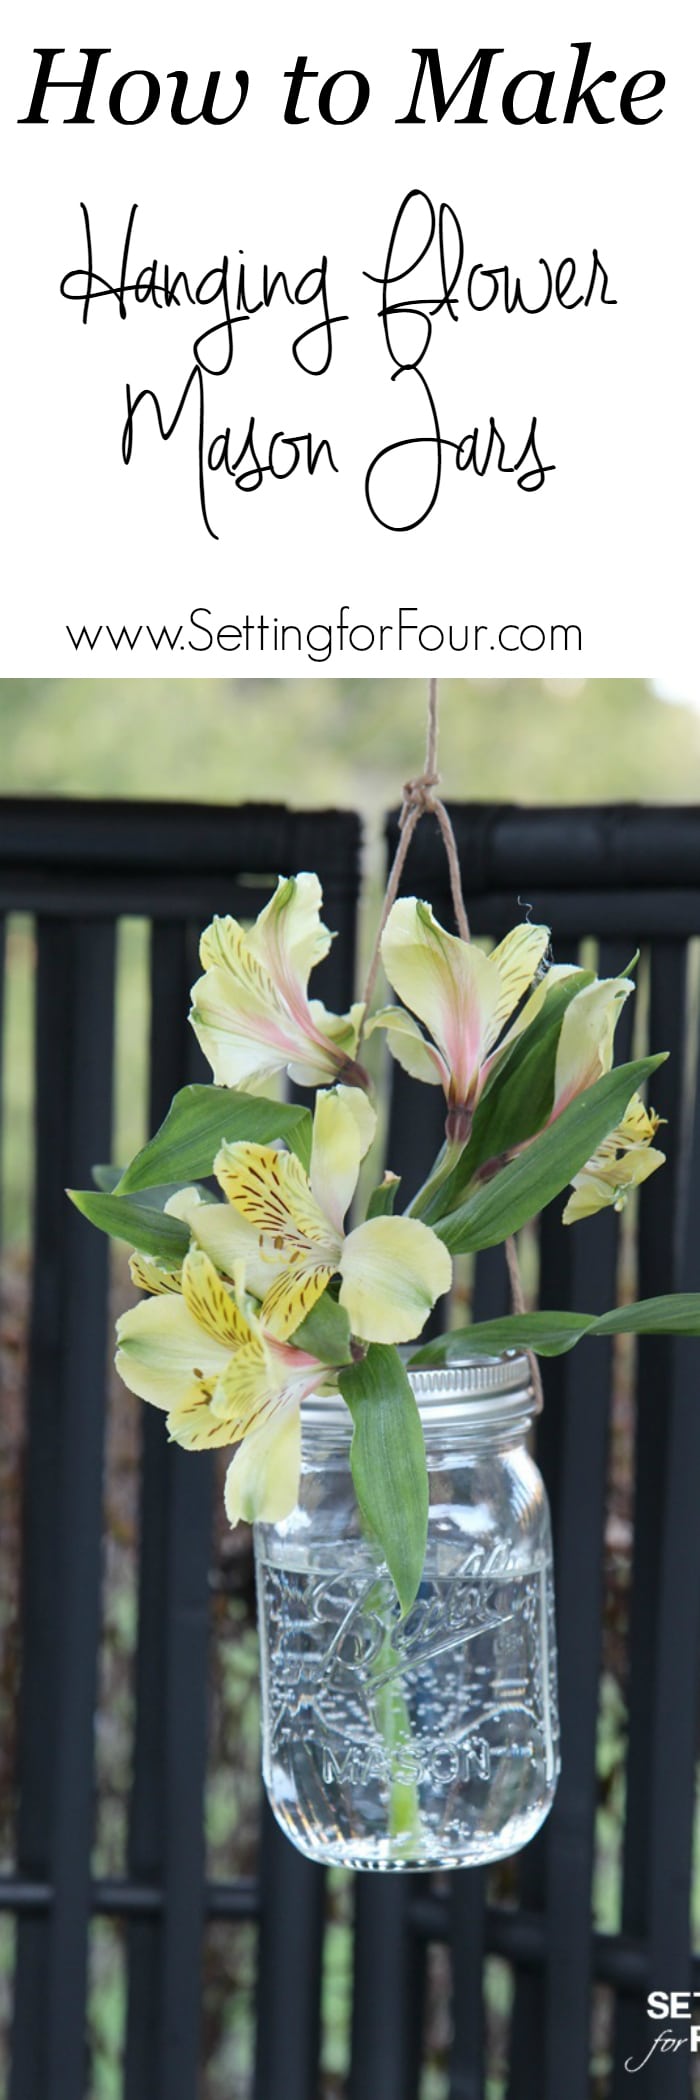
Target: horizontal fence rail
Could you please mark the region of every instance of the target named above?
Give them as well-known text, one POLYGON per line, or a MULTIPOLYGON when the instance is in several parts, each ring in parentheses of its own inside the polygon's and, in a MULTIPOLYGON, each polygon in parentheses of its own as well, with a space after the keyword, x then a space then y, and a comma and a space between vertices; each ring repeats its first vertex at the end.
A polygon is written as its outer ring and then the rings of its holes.
MULTIPOLYGON (((486 2091, 514 2100, 621 2100, 630 2090, 626 2061, 647 2055, 647 1990, 700 1988, 690 1926, 700 1644, 700 1371, 692 1344, 648 1340, 634 1355, 599 1342, 544 1366, 546 1405, 537 1448, 553 1503, 564 1770, 552 1814, 539 1837, 499 1875, 356 1877, 346 2073, 322 2068, 329 1905, 342 1899, 264 1815, 256 1871, 212 1875, 203 1834, 211 1718, 214 1478, 208 1461, 169 1447, 153 1411, 143 1410, 135 1570, 132 1759, 122 1872, 94 1869, 104 1567, 103 1498, 110 1476, 108 1248, 65 1203, 62 1190, 112 1154, 121 928, 130 920, 147 922, 148 1022, 144 1065, 150 1125, 160 1119, 176 1086, 207 1074, 185 1018, 200 928, 215 911, 252 917, 271 893, 277 872, 317 869, 335 942, 313 988, 340 1010, 355 994, 362 827, 353 813, 11 800, 0 803, 0 925, 32 925, 33 1156, 35 1172, 21 1544, 21 1676, 15 1764, 15 1844, 0 1873, 0 1918, 14 1921, 14 2014, 7 2079, 10 2100, 94 2100, 87 2014, 92 1936, 106 1921, 120 1928, 125 1997, 120 2100, 210 2100, 202 2069, 202 1945, 213 1930, 255 1934, 254 2065, 232 2073, 231 2100, 424 2100, 485 2100, 486 2091), (607 1912, 596 1889, 601 1782, 596 1768, 602 1699, 620 1677, 619 1871, 607 1912), (611 1511, 623 1423, 632 1526, 618 1581, 611 1511), (493 1965, 509 1983, 509 2010, 498 2010, 493 1965)), ((695 1101, 700 923, 700 809, 515 809, 464 804, 451 809, 473 936, 499 939, 524 913, 551 926, 556 960, 573 960, 589 942, 600 974, 618 974, 640 951, 640 1026, 646 1041, 673 1054, 653 1082, 668 1165, 645 1189, 637 1236, 622 1234, 611 1212, 568 1234, 552 1205, 529 1252, 540 1304, 601 1310, 629 1280, 640 1295, 700 1287, 700 1138, 695 1101)), ((440 1139, 440 1091, 420 1095, 397 1068, 388 1113, 388 1157, 409 1193, 423 1179, 440 1139)), ((436 826, 427 818, 416 833, 403 882, 451 926, 449 885, 436 826)), ((505 1265, 498 1250, 479 1257, 461 1286, 476 1318, 506 1309, 505 1265)), ((644 2075, 647 2100, 689 2100, 692 2070, 688 2048, 653 2059, 644 2075)), ((620 1021, 618 1055, 633 1054, 631 1007, 620 1021)), ((396 846, 396 817, 387 820, 387 854, 396 846)))

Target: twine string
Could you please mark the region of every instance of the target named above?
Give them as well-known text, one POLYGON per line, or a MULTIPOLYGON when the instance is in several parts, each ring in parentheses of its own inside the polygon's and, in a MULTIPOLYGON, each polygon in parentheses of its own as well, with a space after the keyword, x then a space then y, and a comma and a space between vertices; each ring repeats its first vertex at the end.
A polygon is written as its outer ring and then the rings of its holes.
MULTIPOLYGON (((436 818, 445 848, 454 914, 460 937, 469 942, 470 928, 464 899, 456 840, 449 814, 438 792, 441 782, 438 767, 438 680, 432 677, 429 681, 425 762, 422 774, 404 784, 399 822, 399 841, 390 871, 363 994, 363 1014, 358 1040, 358 1050, 363 1036, 380 964, 382 937, 391 911, 398 895, 403 871, 414 834, 423 816, 430 814, 436 818)), ((527 1310, 515 1238, 511 1236, 504 1241, 513 1313, 520 1316, 527 1310)), ((538 1360, 533 1351, 527 1350, 536 1401, 540 1407, 544 1398, 538 1360)))
POLYGON ((447 809, 437 791, 440 785, 438 766, 438 681, 434 678, 429 681, 425 763, 422 773, 404 784, 399 822, 399 840, 389 876, 367 975, 363 997, 364 1010, 358 1045, 361 1041, 377 979, 381 955, 381 941, 391 911, 398 895, 403 871, 414 834, 423 816, 429 814, 436 816, 445 848, 455 920, 462 940, 470 940, 469 921, 464 901, 456 840, 447 809))

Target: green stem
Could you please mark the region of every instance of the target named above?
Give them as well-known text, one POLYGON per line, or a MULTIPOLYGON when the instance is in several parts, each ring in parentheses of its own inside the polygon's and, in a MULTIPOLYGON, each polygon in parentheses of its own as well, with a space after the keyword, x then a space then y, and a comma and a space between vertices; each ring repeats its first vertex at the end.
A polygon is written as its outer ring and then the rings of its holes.
MULTIPOLYGON (((391 1770, 389 1801, 389 1836, 406 1849, 418 1849, 422 1834, 417 1782, 395 1777, 395 1768, 412 1737, 410 1714, 400 1683, 395 1679, 378 1687, 374 1702, 377 1727, 389 1755, 391 1770)), ((380 1679, 390 1671, 396 1659, 390 1629, 386 1629, 383 1641, 371 1664, 372 1676, 380 1679)), ((368 1599, 368 1606, 382 1615, 385 1606, 385 1590, 378 1584, 376 1593, 368 1599)))
POLYGON ((429 1208, 433 1200, 440 1192, 462 1155, 467 1141, 449 1140, 444 1143, 430 1174, 408 1207, 406 1215, 421 1218, 429 1208))

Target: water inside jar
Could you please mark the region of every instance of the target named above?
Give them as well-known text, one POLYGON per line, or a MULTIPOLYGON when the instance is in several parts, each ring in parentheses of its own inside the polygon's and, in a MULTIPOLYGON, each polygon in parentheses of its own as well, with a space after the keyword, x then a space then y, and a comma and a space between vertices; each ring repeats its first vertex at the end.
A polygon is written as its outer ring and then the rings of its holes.
POLYGON ((286 1541, 277 1553, 270 1531, 258 1559, 263 1650, 264 1778, 276 1817, 299 1848, 313 1856, 357 1868, 436 1868, 497 1859, 530 1840, 552 1804, 559 1764, 551 1558, 543 1553, 515 1571, 495 1554, 475 1572, 460 1545, 430 1544, 419 1596, 404 1620, 389 1576, 375 1566, 362 1538, 322 1546, 286 1541))

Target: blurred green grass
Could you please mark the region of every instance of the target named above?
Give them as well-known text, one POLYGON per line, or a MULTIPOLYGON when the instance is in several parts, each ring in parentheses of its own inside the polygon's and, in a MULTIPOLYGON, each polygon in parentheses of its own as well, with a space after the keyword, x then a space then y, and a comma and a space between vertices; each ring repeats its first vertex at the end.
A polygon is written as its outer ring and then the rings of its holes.
MULTIPOLYGON (((419 771, 424 747, 425 685, 418 681, 315 680, 87 681, 0 681, 0 793, 165 798, 205 801, 277 800, 308 808, 329 802, 376 811, 397 801, 403 780, 419 771)), ((646 680, 539 679, 443 681, 440 698, 442 775, 447 798, 556 802, 643 798, 684 800, 700 780, 700 714, 666 699, 646 680)))

